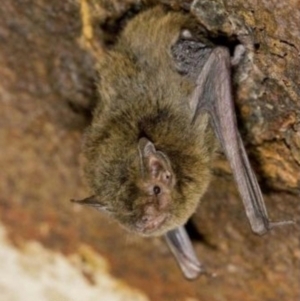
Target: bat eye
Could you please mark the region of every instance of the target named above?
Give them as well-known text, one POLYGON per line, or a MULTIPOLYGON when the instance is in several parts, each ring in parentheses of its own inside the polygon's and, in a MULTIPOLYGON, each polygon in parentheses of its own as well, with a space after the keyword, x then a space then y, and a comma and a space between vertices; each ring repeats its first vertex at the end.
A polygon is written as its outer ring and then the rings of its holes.
POLYGON ((157 195, 161 192, 161 188, 158 186, 154 186, 153 189, 154 194, 157 195))
POLYGON ((163 180, 165 180, 169 181, 171 178, 171 174, 169 172, 165 172, 163 176, 163 180))

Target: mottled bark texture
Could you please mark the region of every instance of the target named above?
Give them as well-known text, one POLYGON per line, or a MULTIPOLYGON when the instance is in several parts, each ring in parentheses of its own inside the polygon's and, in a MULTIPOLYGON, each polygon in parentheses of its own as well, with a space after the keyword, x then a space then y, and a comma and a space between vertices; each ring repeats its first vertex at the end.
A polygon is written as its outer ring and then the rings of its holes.
POLYGON ((78 251, 81 244, 86 243, 109 259, 112 274, 145 291, 151 300, 256 300, 298 300, 300 296, 299 280, 300 274, 300 243, 299 234, 300 200, 299 196, 300 174, 300 76, 299 68, 300 22, 299 2, 294 0, 284 1, 240 1, 162 1, 174 9, 190 9, 217 42, 231 47, 240 42, 246 46, 246 56, 234 74, 235 98, 240 128, 253 165, 259 177, 271 218, 275 220, 293 218, 299 224, 276 229, 262 238, 252 234, 246 219, 240 198, 237 194, 226 162, 220 156, 215 165, 216 176, 197 213, 193 218, 194 226, 190 228, 198 255, 210 270, 218 275, 215 279, 201 278, 193 282, 184 280, 163 241, 159 239, 133 238, 108 218, 96 212, 71 205, 68 199, 84 197, 89 193, 81 178, 80 151, 83 130, 89 121, 91 108, 96 100, 94 62, 87 40, 96 40, 96 45, 113 43, 121 24, 148 3, 133 0, 95 1, 81 1, 9 0, 0 4, 0 141, 1 145, 0 160, 0 218, 14 243, 21 245, 25 240, 37 239, 47 247, 69 254, 78 251), (92 6, 91 27, 82 17, 82 3, 92 6))

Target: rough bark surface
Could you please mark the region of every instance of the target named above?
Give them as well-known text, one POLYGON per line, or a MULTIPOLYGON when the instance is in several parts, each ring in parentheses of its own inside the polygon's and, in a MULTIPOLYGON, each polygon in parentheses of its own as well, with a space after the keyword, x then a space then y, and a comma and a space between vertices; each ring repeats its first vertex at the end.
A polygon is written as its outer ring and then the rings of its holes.
MULTIPOLYGON (((80 154, 82 133, 90 118, 90 111, 96 99, 94 84, 94 59, 86 44, 87 36, 106 43, 113 41, 122 22, 148 3, 135 0, 81 1, 9 0, 0 5, 0 166, 0 217, 13 243, 20 247, 29 240, 37 240, 48 248, 68 255, 80 252, 80 245, 85 244, 108 259, 112 275, 141 290, 152 300, 241 300, 248 301, 271 300, 300 300, 300 240, 299 236, 300 202, 300 16, 299 1, 239 1, 161 1, 176 9, 189 9, 211 33, 230 43, 243 42, 247 49, 244 64, 238 69, 234 77, 237 108, 242 135, 254 167, 259 177, 271 218, 275 220, 294 219, 297 225, 275 229, 263 237, 257 237, 251 232, 227 165, 221 156, 215 164, 216 176, 193 219, 195 231, 190 228, 198 255, 216 277, 210 278, 203 277, 193 282, 186 281, 182 276, 163 240, 132 237, 106 217, 94 211, 71 205, 68 199, 86 197, 88 191, 81 177, 80 154), (83 2, 93 7, 91 18, 94 36, 90 36, 82 12, 83 2)), ((87 277, 91 282, 93 277, 91 272, 87 277)))

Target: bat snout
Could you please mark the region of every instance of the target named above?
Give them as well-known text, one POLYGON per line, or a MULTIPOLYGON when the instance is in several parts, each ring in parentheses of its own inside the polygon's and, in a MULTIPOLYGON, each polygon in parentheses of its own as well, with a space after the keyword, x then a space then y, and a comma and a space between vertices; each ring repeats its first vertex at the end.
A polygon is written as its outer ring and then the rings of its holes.
POLYGON ((161 226, 163 225, 167 218, 167 213, 163 212, 160 212, 155 209, 154 206, 147 206, 146 211, 145 209, 144 213, 138 220, 135 224, 136 230, 141 233, 147 234, 156 230, 161 226))

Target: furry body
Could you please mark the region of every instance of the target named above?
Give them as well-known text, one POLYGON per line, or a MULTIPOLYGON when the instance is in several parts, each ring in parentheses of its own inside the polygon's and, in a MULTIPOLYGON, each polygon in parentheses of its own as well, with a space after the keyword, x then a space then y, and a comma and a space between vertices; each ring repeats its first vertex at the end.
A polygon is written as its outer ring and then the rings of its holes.
POLYGON ((168 157, 176 180, 174 188, 171 192, 172 201, 168 209, 168 218, 160 227, 143 235, 160 235, 185 223, 195 210, 210 181, 210 166, 216 143, 208 122, 208 116, 204 114, 194 122, 188 100, 196 86, 193 80, 179 73, 171 49, 179 38, 182 30, 195 27, 189 16, 180 13, 164 11, 160 6, 140 14, 130 21, 112 49, 106 52, 104 57, 99 58, 99 88, 100 100, 93 115, 93 122, 86 135, 84 146, 84 152, 87 159, 86 169, 86 177, 98 200, 119 222, 129 230, 136 231, 136 224, 143 215, 143 208, 149 201, 146 192, 142 189, 143 181, 139 164, 138 140, 144 136, 154 144, 156 149, 168 157))

